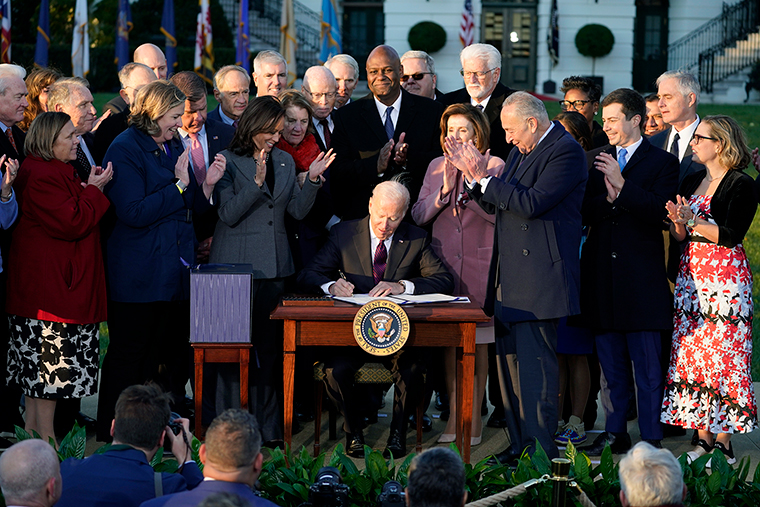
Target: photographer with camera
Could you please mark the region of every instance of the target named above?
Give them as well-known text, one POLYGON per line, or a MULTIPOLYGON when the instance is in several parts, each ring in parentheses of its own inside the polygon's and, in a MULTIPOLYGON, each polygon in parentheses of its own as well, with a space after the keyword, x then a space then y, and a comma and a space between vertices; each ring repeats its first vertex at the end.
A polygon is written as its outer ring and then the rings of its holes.
POLYGON ((406 491, 406 507, 463 507, 466 502, 465 479, 464 466, 460 456, 449 448, 437 447, 428 450, 418 455, 412 460, 409 470, 406 491))
POLYGON ((262 469, 263 457, 260 451, 261 445, 261 435, 255 417, 246 410, 238 409, 228 409, 214 419, 206 432, 205 442, 199 448, 199 456, 204 465, 203 472, 205 479, 198 487, 192 490, 153 499, 144 503, 140 507, 194 507, 211 495, 222 493, 229 493, 239 496, 251 507, 277 507, 273 503, 258 496, 253 489, 262 469))
POLYGON ((200 484, 203 477, 197 465, 192 459, 190 444, 192 437, 187 419, 172 420, 182 426, 177 436, 168 426, 170 422, 169 396, 161 391, 155 384, 130 386, 121 393, 115 406, 115 417, 111 426, 113 444, 104 453, 94 455, 82 460, 73 458, 65 460, 61 465, 61 473, 63 480, 63 491, 57 507, 77 507, 87 505, 97 505, 101 507, 138 507, 142 502, 163 495, 192 489, 200 484), (169 441, 171 451, 181 465, 179 473, 155 473, 150 462, 165 440, 169 441))

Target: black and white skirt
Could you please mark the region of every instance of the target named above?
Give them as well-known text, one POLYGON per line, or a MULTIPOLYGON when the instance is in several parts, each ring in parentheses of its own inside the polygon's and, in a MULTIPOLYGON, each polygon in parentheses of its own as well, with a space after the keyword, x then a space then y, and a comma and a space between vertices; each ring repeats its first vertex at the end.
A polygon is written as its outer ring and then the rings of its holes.
POLYGON ((7 361, 8 369, 8 383, 18 385, 25 395, 36 398, 50 399, 79 398, 95 394, 97 390, 97 376, 99 364, 98 339, 99 324, 72 324, 32 319, 9 314, 10 331, 11 337, 7 361))

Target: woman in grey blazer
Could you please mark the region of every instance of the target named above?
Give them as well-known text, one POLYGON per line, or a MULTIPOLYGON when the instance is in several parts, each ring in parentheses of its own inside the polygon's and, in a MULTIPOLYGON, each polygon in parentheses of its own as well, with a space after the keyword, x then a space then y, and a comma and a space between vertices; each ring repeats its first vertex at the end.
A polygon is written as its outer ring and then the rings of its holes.
MULTIPOLYGON (((253 265, 252 310, 252 343, 255 351, 250 374, 250 406, 260 423, 264 442, 274 446, 282 441, 282 409, 280 400, 282 396, 282 325, 269 319, 269 313, 273 310, 285 288, 285 278, 295 273, 285 226, 285 212, 297 220, 303 219, 311 208, 323 180, 321 175, 334 159, 331 152, 319 155, 310 166, 307 181, 301 190, 296 182, 295 163, 290 155, 274 147, 282 134, 284 123, 284 111, 276 97, 264 96, 251 101, 239 120, 239 125, 228 149, 221 153, 227 158, 227 170, 215 189, 219 218, 210 252, 210 263, 244 263, 253 265)), ((234 384, 237 373, 221 375, 219 392, 223 393, 225 407, 233 405, 238 396, 227 385, 234 384)))

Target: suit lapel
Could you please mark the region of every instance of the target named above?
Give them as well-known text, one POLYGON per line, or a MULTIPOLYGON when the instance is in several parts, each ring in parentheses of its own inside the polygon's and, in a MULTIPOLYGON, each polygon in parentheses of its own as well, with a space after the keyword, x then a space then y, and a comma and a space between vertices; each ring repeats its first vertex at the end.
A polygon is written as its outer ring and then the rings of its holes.
POLYGON ((274 191, 273 189, 272 196, 274 200, 278 199, 285 191, 286 187, 290 188, 291 184, 290 175, 287 174, 286 165, 283 161, 283 158, 278 150, 274 149, 272 151, 272 160, 275 178, 274 191))
POLYGON ((361 99, 357 103, 361 102, 361 106, 363 111, 362 115, 367 123, 370 129, 378 139, 382 141, 384 145, 387 141, 387 137, 382 119, 381 119, 374 101, 373 95, 369 93, 369 95, 361 99))
POLYGON ((362 269, 364 276, 373 277, 373 254, 371 251, 371 245, 369 229, 369 218, 366 218, 357 224, 357 231, 353 238, 354 244, 362 269))
POLYGON ((394 234, 389 253, 388 264, 387 262, 385 277, 386 280, 392 280, 396 279, 396 272, 402 259, 406 256, 410 243, 407 238, 407 225, 402 222, 394 234))
POLYGON ((637 163, 643 160, 649 150, 651 145, 647 139, 643 138, 640 146, 635 151, 631 157, 626 164, 622 172, 624 174, 628 173, 630 169, 636 166, 637 163))
POLYGON ((514 176, 508 180, 515 179, 519 181, 531 165, 540 157, 542 152, 550 146, 565 132, 563 127, 557 122, 553 122, 554 126, 551 131, 546 136, 525 158, 522 163, 516 168, 514 176))
POLYGON ((398 141, 399 136, 402 132, 406 132, 411 125, 416 112, 414 100, 409 93, 402 89, 401 94, 402 99, 401 102, 398 120, 394 132, 394 140, 398 141))

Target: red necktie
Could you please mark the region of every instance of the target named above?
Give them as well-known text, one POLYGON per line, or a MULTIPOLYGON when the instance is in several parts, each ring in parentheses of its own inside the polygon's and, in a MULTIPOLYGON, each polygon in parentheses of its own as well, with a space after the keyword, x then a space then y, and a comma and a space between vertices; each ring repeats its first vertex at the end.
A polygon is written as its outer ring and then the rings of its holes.
POLYGON ((6 135, 17 154, 19 154, 14 138, 12 132, 12 128, 7 128, 5 132, 6 135))
POLYGON ((323 128, 323 134, 325 143, 325 147, 328 151, 331 146, 331 134, 328 123, 327 119, 323 119, 318 122, 323 128))
POLYGON ((383 279, 386 270, 387 262, 387 250, 384 244, 384 241, 381 240, 376 249, 374 257, 373 266, 373 275, 375 286, 383 279))
POLYGON ((188 136, 192 139, 191 148, 191 156, 195 177, 199 186, 204 182, 206 174, 205 160, 202 146, 196 133, 188 133, 188 136))

